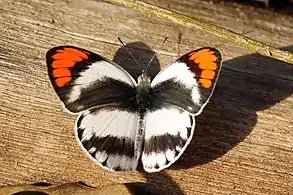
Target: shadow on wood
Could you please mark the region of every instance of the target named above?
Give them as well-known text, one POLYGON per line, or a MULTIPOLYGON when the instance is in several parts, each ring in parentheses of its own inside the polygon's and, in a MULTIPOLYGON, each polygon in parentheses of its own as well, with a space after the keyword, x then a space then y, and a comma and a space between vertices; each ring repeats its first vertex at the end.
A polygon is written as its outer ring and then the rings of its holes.
MULTIPOLYGON (((146 44, 142 42, 132 42, 126 44, 127 49, 123 46, 118 49, 114 56, 113 61, 121 66, 126 70, 136 79, 137 79, 137 77, 141 75, 141 68, 144 68, 148 63, 151 59, 154 54, 154 51, 146 44), (127 50, 131 53, 139 64, 136 64, 134 60, 131 57, 127 50)), ((160 70, 160 64, 158 59, 156 55, 152 62, 148 68, 148 74, 152 79, 160 70)))
MULTIPOLYGON (((252 54, 223 62, 223 69, 217 86, 213 96, 201 115, 199 116, 197 125, 193 139, 185 152, 175 165, 171 166, 171 169, 183 169, 207 163, 216 159, 224 155, 242 141, 250 134, 257 122, 257 112, 267 109, 271 107, 293 94, 292 78, 293 80, 293 66, 284 62, 256 54, 252 54)), ((293 46, 285 48, 288 50, 293 50, 293 46)))

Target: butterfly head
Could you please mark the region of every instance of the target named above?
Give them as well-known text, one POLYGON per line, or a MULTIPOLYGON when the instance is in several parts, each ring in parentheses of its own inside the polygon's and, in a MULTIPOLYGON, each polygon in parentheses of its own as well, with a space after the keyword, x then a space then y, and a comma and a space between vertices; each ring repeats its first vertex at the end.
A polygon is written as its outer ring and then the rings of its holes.
POLYGON ((138 80, 138 85, 148 85, 146 86, 150 85, 151 81, 150 77, 148 76, 146 72, 143 71, 141 75, 138 77, 137 82, 138 80))

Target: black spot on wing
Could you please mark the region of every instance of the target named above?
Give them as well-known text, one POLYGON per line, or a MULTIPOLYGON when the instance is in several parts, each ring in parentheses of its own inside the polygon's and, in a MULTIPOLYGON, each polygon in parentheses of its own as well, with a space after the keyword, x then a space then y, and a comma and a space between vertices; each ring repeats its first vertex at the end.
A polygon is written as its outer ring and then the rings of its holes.
POLYGON ((85 129, 80 127, 81 126, 81 122, 84 117, 83 113, 81 116, 80 114, 80 118, 79 116, 76 123, 77 127, 76 125, 77 129, 77 135, 80 141, 81 139, 82 141, 82 134, 85 129))
MULTIPOLYGON (((104 161, 100 162, 102 165, 106 167, 107 159, 108 161, 109 156, 107 156, 107 157, 104 161)), ((93 154, 92 156, 94 157, 93 154)))
MULTIPOLYGON (((175 147, 179 147, 182 148, 185 144, 187 140, 182 138, 179 134, 179 133, 176 135, 171 135, 167 133, 166 134, 158 136, 153 136, 147 140, 145 140, 144 148, 144 152, 147 156, 148 155, 154 152, 156 153, 160 153, 165 152, 169 149, 173 151, 177 151, 175 147)), ((179 153, 177 152, 176 156, 179 153)))
POLYGON ((113 169, 116 171, 124 171, 124 169, 123 169, 119 166, 113 169))
POLYGON ((90 154, 94 157, 96 152, 101 152, 101 153, 105 152, 108 155, 120 155, 120 156, 124 155, 124 156, 132 158, 134 155, 134 140, 133 140, 129 138, 123 138, 115 137, 108 135, 104 137, 96 137, 94 134, 89 140, 85 140, 81 143, 86 150, 90 150, 93 146, 97 150, 93 153, 90 154))
POLYGON ((80 127, 82 119, 84 118, 84 114, 83 114, 78 118, 77 123, 77 127, 80 127))
POLYGON ((200 109, 200 106, 195 104, 194 103, 192 99, 192 90, 191 90, 187 88, 182 84, 178 82, 175 82, 174 79, 170 79, 158 84, 153 88, 152 88, 150 96, 151 97, 150 110, 157 110, 163 108, 168 108, 174 106, 179 107, 185 110, 190 112, 195 113, 200 109), (192 109, 191 111, 189 108, 190 106, 192 109))
POLYGON ((80 141, 81 139, 82 141, 82 135, 85 129, 79 127, 78 129, 77 127, 77 135, 80 141))
POLYGON ((191 127, 187 127, 186 130, 187 128, 187 137, 189 138, 191 134, 191 127))
POLYGON ((191 114, 190 116, 189 114, 190 124, 191 127, 189 127, 185 128, 187 129, 187 135, 188 139, 189 139, 191 135, 191 131, 195 130, 194 129, 190 128, 195 124, 193 123, 197 123, 196 122, 195 116, 194 118, 191 114))

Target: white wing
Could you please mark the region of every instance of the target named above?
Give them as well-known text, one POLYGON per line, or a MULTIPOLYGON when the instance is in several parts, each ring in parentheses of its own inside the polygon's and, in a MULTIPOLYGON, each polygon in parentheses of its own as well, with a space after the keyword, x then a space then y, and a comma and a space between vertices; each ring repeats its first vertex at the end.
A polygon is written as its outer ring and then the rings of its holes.
POLYGON ((93 108, 81 114, 78 119, 76 125, 76 137, 78 142, 89 157, 95 162, 103 168, 112 171, 132 171, 136 169, 141 150, 141 148, 136 148, 135 144, 135 140, 137 136, 137 132, 139 119, 139 115, 135 113, 115 108, 108 107, 106 108, 93 108))
POLYGON ((142 160, 143 166, 145 171, 150 172, 157 172, 163 169, 168 167, 178 159, 182 154, 190 142, 192 138, 195 126, 195 121, 194 117, 187 112, 175 108, 171 108, 167 109, 163 109, 149 112, 148 111, 146 115, 145 136, 144 151, 143 149, 142 160))

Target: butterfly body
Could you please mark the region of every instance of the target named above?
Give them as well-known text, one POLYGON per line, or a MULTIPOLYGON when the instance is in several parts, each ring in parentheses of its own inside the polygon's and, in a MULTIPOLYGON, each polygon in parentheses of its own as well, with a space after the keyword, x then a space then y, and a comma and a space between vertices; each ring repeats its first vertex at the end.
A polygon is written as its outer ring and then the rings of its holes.
POLYGON ((218 78, 221 67, 221 56, 219 51, 213 48, 202 48, 188 53, 164 68, 152 80, 144 70, 136 80, 120 66, 101 56, 87 50, 71 46, 61 46, 50 49, 47 53, 47 64, 49 76, 53 86, 67 110, 78 115, 75 127, 76 138, 82 149, 92 160, 105 169, 113 171, 134 171, 137 167, 140 159, 146 172, 157 172, 168 167, 178 159, 191 141, 196 124, 196 116, 201 113, 211 96, 218 78))
POLYGON ((138 77, 138 84, 136 88, 136 96, 137 104, 139 108, 139 112, 143 113, 147 110, 145 109, 149 109, 150 105, 151 97, 150 98, 151 86, 151 81, 150 77, 147 74, 143 73, 138 77))

